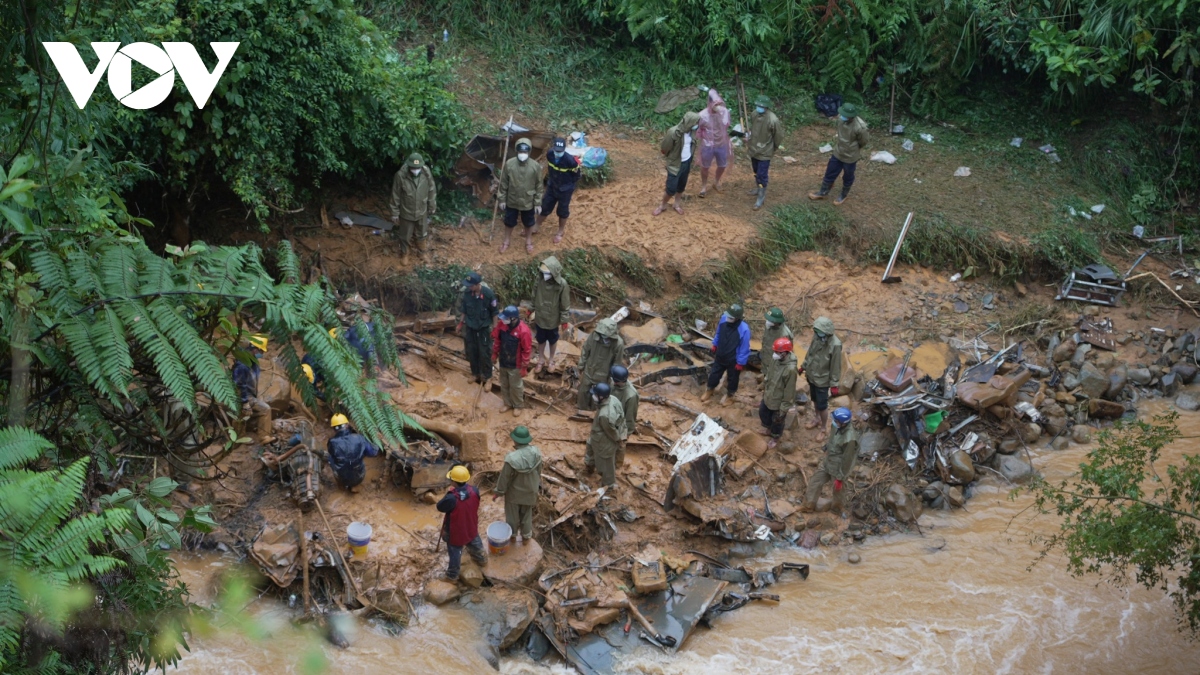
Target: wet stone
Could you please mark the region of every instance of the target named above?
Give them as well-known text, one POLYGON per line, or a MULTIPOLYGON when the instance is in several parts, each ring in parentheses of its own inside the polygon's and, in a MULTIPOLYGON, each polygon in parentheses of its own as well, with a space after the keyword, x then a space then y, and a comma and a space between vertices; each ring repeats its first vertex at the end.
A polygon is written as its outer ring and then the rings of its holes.
POLYGON ((1175 406, 1181 410, 1188 411, 1195 411, 1200 409, 1200 400, 1193 394, 1184 392, 1175 398, 1175 406))

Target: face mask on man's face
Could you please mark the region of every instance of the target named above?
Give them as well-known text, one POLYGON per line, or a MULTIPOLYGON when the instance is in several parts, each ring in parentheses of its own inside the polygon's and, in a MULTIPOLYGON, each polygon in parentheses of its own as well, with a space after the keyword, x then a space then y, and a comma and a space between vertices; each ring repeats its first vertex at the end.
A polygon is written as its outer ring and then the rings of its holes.
POLYGON ((784 354, 779 352, 774 352, 773 355, 773 359, 777 361, 782 360, 784 354))
POLYGON ((554 151, 552 154, 556 160, 561 158, 564 153, 565 152, 559 151, 554 151))
POLYGON ((519 161, 524 162, 529 159, 529 153, 525 152, 522 152, 518 153, 517 157, 519 161))
POLYGON ((698 125, 694 125, 691 129, 693 132, 698 130, 698 125))
POLYGON ((410 169, 411 173, 413 176, 417 176, 421 173, 421 169, 417 168, 413 169, 410 169))
POLYGON ((849 121, 849 118, 843 115, 839 115, 839 119, 844 122, 849 121))
POLYGON ((548 272, 542 272, 544 280, 548 281, 552 279, 552 274, 548 272))
POLYGON ((519 318, 513 318, 508 321, 508 325, 511 327, 516 327, 519 321, 519 318))
POLYGON ((601 344, 606 345, 606 346, 611 343, 612 339, 612 338, 606 336, 602 336, 600 339, 601 344))
POLYGON ((766 320, 765 323, 765 328, 769 330, 776 326, 776 324, 770 320, 766 320))
POLYGON ((599 397, 594 394, 591 396, 593 403, 599 403, 599 397))
POLYGON ((816 335, 817 339, 821 341, 824 341, 828 339, 828 335, 817 331, 816 335))
POLYGON ((761 106, 756 106, 755 109, 756 113, 761 114, 762 114, 766 112, 766 108, 761 106))

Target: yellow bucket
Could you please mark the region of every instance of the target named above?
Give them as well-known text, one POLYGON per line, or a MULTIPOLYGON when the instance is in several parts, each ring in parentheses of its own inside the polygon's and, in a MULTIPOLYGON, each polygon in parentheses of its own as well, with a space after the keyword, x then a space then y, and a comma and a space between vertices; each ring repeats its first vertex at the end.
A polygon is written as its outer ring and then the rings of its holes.
POLYGON ((358 558, 365 558, 368 553, 368 548, 373 530, 369 524, 354 521, 347 528, 347 536, 353 557, 358 558))

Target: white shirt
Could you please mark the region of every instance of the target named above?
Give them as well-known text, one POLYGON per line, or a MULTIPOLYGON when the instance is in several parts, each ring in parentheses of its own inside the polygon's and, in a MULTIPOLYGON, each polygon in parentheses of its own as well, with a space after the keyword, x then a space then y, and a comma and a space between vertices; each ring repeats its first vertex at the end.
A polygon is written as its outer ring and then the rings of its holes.
POLYGON ((690 132, 684 134, 683 141, 683 147, 681 155, 681 163, 691 159, 693 154, 692 150, 693 142, 692 137, 690 132))

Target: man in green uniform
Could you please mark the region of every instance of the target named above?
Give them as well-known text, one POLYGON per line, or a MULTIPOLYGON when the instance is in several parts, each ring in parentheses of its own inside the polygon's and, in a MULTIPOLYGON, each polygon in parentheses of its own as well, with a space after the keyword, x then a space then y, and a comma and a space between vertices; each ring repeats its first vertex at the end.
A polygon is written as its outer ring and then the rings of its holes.
POLYGON ((526 426, 518 426, 509 434, 514 443, 514 450, 506 455, 494 492, 493 500, 504 497, 505 520, 515 534, 517 544, 521 545, 523 541, 533 538, 533 510, 538 498, 540 486, 540 474, 543 458, 539 449, 532 445, 532 436, 526 426))
POLYGON ((753 209, 759 210, 764 203, 768 180, 768 175, 770 163, 775 153, 782 144, 784 133, 781 123, 771 108, 772 104, 770 99, 764 95, 760 95, 755 102, 755 110, 751 117, 750 131, 747 137, 748 148, 757 186, 749 193, 758 196, 753 209))
POLYGON ((844 508, 844 484, 854 467, 857 458, 859 446, 859 432, 853 428, 851 410, 842 406, 833 412, 834 430, 826 444, 826 455, 822 464, 810 479, 801 511, 812 512, 815 508, 823 486, 830 478, 834 481, 831 511, 841 513, 844 508))
POLYGON ((548 373, 553 364, 557 342, 560 337, 560 331, 565 332, 568 328, 571 293, 562 271, 562 266, 555 256, 548 256, 540 266, 540 279, 535 282, 533 300, 535 339, 538 346, 537 358, 540 370, 548 373))
POLYGON ((479 273, 473 271, 464 281, 464 291, 458 308, 459 320, 456 330, 463 338, 466 353, 476 384, 489 380, 492 375, 492 354, 491 333, 498 311, 498 302, 494 292, 483 282, 479 273))
POLYGON ((615 485, 616 459, 618 454, 623 457, 627 435, 624 410, 620 401, 612 395, 610 386, 604 382, 593 386, 589 395, 599 408, 595 416, 585 452, 584 463, 588 473, 598 470, 604 486, 615 485))
MULTIPOLYGON (((620 365, 613 365, 610 371, 612 381, 611 396, 619 401, 623 409, 626 426, 626 438, 636 433, 637 416, 640 400, 639 394, 633 384, 628 382, 629 373, 627 367, 620 365)), ((615 465, 619 470, 624 464, 624 444, 617 455, 615 465)))
POLYGON ((842 356, 842 344, 834 333, 834 324, 830 318, 822 316, 813 323, 814 336, 800 371, 806 375, 814 408, 814 418, 804 425, 806 429, 819 428, 819 437, 825 436, 827 424, 827 409, 830 396, 839 396, 838 383, 841 378, 842 356))
POLYGON ((667 175, 666 184, 661 203, 653 212, 656 217, 666 209, 669 202, 674 199, 673 209, 682 216, 681 194, 685 191, 693 158, 698 149, 695 137, 700 117, 697 112, 686 112, 681 122, 667 131, 660 145, 660 152, 665 156, 667 175))
POLYGON ((769 435, 771 439, 768 443, 768 449, 775 449, 782 435, 785 417, 789 408, 793 405, 795 398, 797 374, 797 360, 793 352, 793 343, 789 337, 780 337, 774 341, 770 359, 775 364, 764 379, 764 393, 759 409, 759 415, 763 428, 760 434, 769 435))
POLYGON ((607 386, 610 381, 610 370, 613 365, 624 364, 624 343, 618 332, 617 323, 610 318, 606 318, 599 321, 596 328, 584 344, 579 361, 580 381, 577 399, 577 409, 582 410, 596 410, 591 394, 591 386, 602 382, 607 386))
POLYGON ((782 310, 777 307, 772 307, 766 314, 763 334, 759 353, 761 370, 764 376, 764 382, 770 371, 777 363, 772 356, 774 342, 781 337, 794 338, 792 330, 788 327, 782 310))
POLYGON ((407 159, 403 168, 396 172, 393 180, 390 204, 392 220, 398 227, 398 237, 401 242, 406 260, 411 244, 410 240, 415 233, 415 247, 423 256, 427 249, 428 226, 430 218, 436 214, 436 188, 434 182, 419 153, 413 153, 407 159))
POLYGON ((535 223, 535 216, 540 215, 543 187, 541 179, 542 169, 540 163, 530 158, 531 144, 528 138, 519 138, 516 145, 517 156, 509 159, 504 166, 497 195, 500 210, 504 211, 505 236, 500 249, 501 254, 509 248, 511 234, 516 226, 519 214, 524 229, 527 253, 533 253, 532 233, 535 223))
POLYGON ((816 200, 825 198, 831 189, 839 174, 843 174, 843 187, 841 193, 834 201, 834 205, 840 205, 845 201, 854 182, 856 166, 864 149, 869 143, 868 125, 857 114, 856 106, 847 102, 838 109, 837 136, 837 143, 833 154, 830 158, 820 190, 808 194, 810 199, 816 200))

